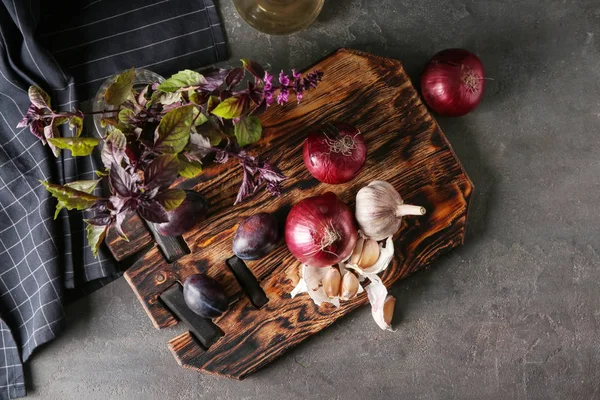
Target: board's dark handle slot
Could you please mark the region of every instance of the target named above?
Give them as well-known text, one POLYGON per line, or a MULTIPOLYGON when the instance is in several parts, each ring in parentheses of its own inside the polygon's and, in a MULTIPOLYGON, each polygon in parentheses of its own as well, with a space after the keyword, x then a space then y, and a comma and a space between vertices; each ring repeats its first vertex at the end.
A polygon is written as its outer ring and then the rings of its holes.
POLYGON ((146 224, 153 235, 155 240, 168 263, 172 263, 179 259, 185 255, 190 254, 189 248, 185 242, 182 237, 174 237, 164 236, 159 233, 154 226, 154 224, 146 222, 146 224))
POLYGON ((204 318, 199 316, 189 309, 186 304, 184 299, 182 286, 178 283, 176 283, 160 295, 160 299, 173 314, 180 320, 187 324, 192 334, 204 349, 208 349, 224 335, 223 331, 209 319, 204 318))
POLYGON ((244 291, 249 298, 251 302, 255 307, 260 308, 268 303, 268 299, 264 291, 256 278, 241 259, 235 256, 228 259, 226 262, 244 291))

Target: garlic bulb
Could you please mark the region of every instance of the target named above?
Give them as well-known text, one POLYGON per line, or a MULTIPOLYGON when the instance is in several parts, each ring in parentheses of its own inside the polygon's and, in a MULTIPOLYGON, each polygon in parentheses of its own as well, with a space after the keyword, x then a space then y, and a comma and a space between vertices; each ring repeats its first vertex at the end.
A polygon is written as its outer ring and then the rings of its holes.
POLYGON ((390 183, 383 181, 373 181, 367 186, 360 189, 356 197, 356 218, 359 224, 360 228, 368 238, 378 241, 393 235, 399 230, 401 224, 401 220, 404 215, 424 215, 426 211, 424 207, 404 204, 402 199, 399 194, 390 183))

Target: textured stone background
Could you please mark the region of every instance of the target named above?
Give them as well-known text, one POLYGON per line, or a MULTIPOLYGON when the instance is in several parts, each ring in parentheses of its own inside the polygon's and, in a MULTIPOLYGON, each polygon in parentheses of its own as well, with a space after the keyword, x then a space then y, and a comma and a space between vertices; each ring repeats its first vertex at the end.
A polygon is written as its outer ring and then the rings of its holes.
POLYGON ((33 356, 29 373, 35 386, 30 389, 30 399, 288 399, 600 399, 600 254, 600 3, 596 0, 419 0, 328 0, 319 21, 304 32, 290 37, 270 37, 253 31, 237 15, 230 0, 220 0, 233 55, 231 61, 248 56, 268 63, 274 69, 308 65, 343 45, 402 60, 414 81, 428 57, 446 47, 467 47, 483 59, 489 81, 482 105, 469 116, 439 121, 476 186, 466 245, 436 263, 433 268, 397 284, 391 291, 397 296, 398 333, 384 333, 374 325, 368 308, 360 309, 245 381, 235 382, 179 369, 165 344, 184 328, 178 327, 162 331, 155 330, 123 278, 66 309, 70 326, 64 334, 33 356))

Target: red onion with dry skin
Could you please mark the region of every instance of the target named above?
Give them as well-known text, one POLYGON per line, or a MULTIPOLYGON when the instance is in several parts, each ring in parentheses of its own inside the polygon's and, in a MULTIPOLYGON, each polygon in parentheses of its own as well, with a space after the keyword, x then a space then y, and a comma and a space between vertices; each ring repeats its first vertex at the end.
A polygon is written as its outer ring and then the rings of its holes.
POLYGON ((475 109, 480 102, 484 91, 484 70, 480 59, 474 54, 464 49, 447 49, 438 53, 427 63, 421 76, 421 92, 425 101, 429 107, 437 113, 444 116, 462 116, 475 109))
POLYGON ((315 267, 324 267, 337 264, 351 254, 358 237, 357 227, 352 213, 347 205, 337 198, 331 191, 324 194, 304 199, 293 207, 287 217, 285 229, 285 237, 287 245, 290 251, 297 259, 306 264, 315 267))
POLYGON ((365 141, 359 130, 353 126, 345 123, 338 122, 329 124, 308 134, 303 146, 303 154, 304 162, 309 172, 319 181, 330 184, 338 184, 347 182, 354 178, 365 163, 367 151, 365 141))

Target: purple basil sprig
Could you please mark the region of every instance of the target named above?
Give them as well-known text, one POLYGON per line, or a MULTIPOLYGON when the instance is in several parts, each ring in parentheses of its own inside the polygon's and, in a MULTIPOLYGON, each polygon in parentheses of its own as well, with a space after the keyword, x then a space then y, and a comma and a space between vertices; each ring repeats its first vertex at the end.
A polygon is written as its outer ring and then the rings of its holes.
POLYGON ((94 211, 95 215, 87 221, 88 240, 95 254, 109 227, 113 226, 122 237, 126 238, 121 225, 127 217, 136 212, 147 221, 156 223, 167 222, 168 211, 177 207, 185 197, 185 191, 169 188, 178 177, 193 178, 202 173, 203 159, 213 153, 215 162, 224 163, 233 158, 237 160, 242 170, 242 181, 235 201, 236 205, 263 188, 276 197, 281 191, 281 184, 286 178, 276 166, 244 150, 246 146, 257 142, 262 136, 262 127, 258 116, 271 106, 288 102, 292 93, 300 103, 306 91, 317 86, 323 75, 319 70, 303 75, 293 69, 291 76, 281 71, 277 80, 259 64, 250 60, 242 60, 242 67, 230 69, 216 69, 204 74, 189 70, 180 71, 162 82, 149 85, 138 92, 133 89, 135 74, 133 69, 120 73, 104 94, 107 109, 92 114, 102 114, 102 123, 110 128, 103 140, 81 137, 84 114, 80 111, 59 112, 52 109, 49 95, 37 86, 29 89, 30 106, 18 127, 26 127, 57 155, 61 149, 71 150, 73 156, 88 156, 98 144, 103 143, 101 156, 105 169, 97 172, 100 178, 95 181, 75 181, 61 186, 43 182, 47 190, 58 199, 57 214, 62 208, 94 211), (111 193, 109 198, 97 198, 92 193, 99 181, 106 175, 111 193), (75 134, 71 137, 61 137, 57 127, 67 122, 75 134))

